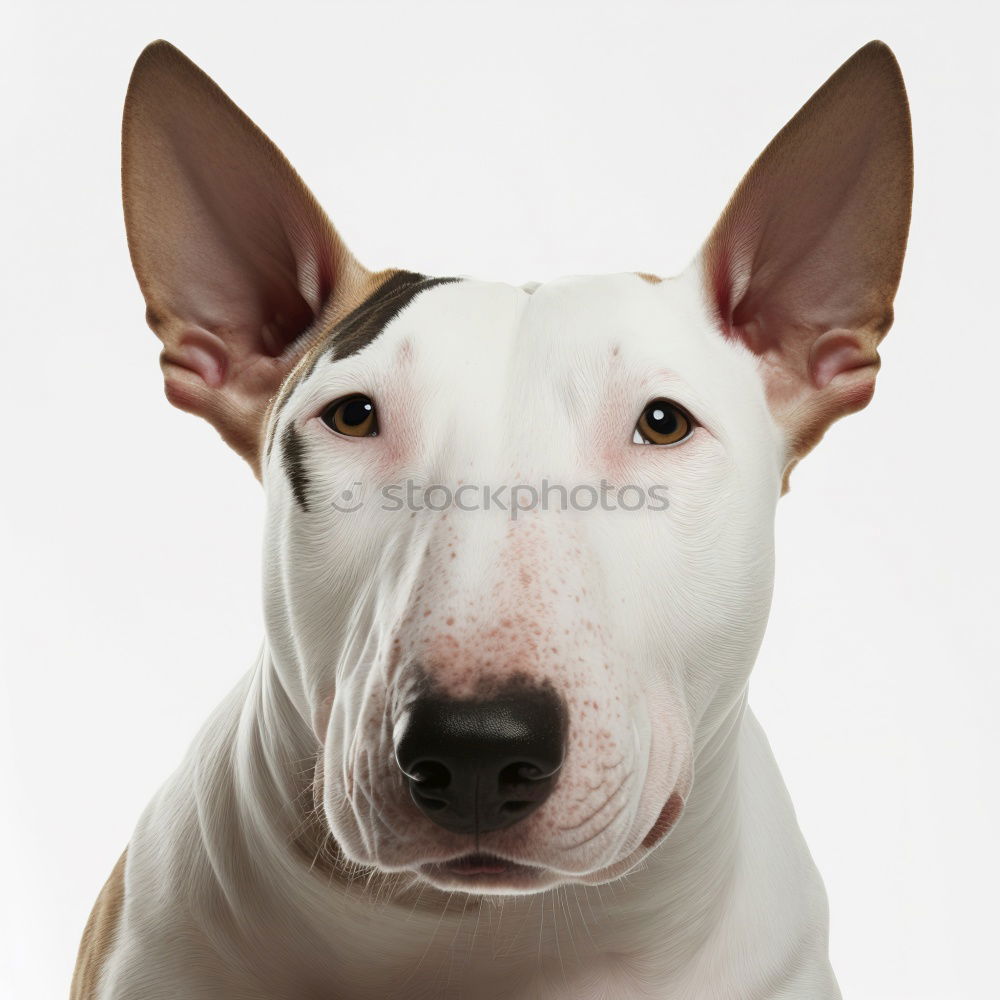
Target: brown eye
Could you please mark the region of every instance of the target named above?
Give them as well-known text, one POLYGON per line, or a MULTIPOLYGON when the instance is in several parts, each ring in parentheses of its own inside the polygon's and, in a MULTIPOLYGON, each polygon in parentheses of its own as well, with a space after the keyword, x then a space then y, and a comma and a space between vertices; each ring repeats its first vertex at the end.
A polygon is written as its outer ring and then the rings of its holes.
POLYGON ((694 420, 681 408, 668 400, 658 399, 648 404, 638 420, 632 441, 637 444, 670 445, 678 444, 687 439, 693 431, 695 426, 694 420))
POLYGON ((378 436, 378 426, 374 404, 369 397, 361 395, 354 395, 334 401, 323 411, 321 418, 331 429, 342 435, 359 437, 378 436))

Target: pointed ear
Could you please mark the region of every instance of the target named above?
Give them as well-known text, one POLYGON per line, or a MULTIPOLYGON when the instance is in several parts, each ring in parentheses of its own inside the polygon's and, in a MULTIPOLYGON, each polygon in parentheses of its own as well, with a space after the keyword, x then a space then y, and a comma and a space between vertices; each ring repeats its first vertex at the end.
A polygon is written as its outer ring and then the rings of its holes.
POLYGON ((345 248, 320 207, 283 155, 198 67, 170 44, 159 40, 145 49, 137 61, 128 89, 123 120, 123 194, 129 246, 135 271, 147 304, 147 321, 163 343, 162 362, 167 396, 174 405, 206 418, 258 473, 260 439, 267 404, 320 325, 324 328, 362 298, 373 278, 345 248))
POLYGON ((907 100, 900 70, 888 46, 872 41, 841 66, 764 150, 737 189, 695 262, 702 268, 708 299, 724 335, 742 342, 759 357, 770 408, 789 436, 787 473, 837 418, 867 405, 873 393, 879 361, 877 346, 892 324, 892 303, 900 276, 909 223, 912 187, 912 144, 907 100))

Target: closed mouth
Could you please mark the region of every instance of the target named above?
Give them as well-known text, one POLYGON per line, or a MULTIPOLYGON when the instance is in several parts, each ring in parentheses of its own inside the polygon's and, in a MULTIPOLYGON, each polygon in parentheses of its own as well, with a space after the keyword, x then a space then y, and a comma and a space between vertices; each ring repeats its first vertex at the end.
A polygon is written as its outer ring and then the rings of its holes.
POLYGON ((449 882, 457 885, 471 883, 483 888, 527 888, 542 875, 544 869, 515 862, 490 854, 475 852, 442 862, 420 865, 422 873, 437 882, 449 882))
POLYGON ((519 867, 508 861, 492 855, 480 853, 472 853, 444 863, 442 867, 454 874, 470 876, 479 875, 490 875, 505 874, 513 867, 519 867))

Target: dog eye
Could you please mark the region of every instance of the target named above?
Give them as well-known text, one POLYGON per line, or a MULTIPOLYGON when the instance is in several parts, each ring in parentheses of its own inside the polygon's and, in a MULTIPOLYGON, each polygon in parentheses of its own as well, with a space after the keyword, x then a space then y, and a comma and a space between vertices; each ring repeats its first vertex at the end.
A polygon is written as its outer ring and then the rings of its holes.
POLYGON ((647 404, 636 425, 632 443, 666 446, 679 444, 688 438, 695 428, 695 422, 682 408, 669 400, 658 399, 647 404))
POLYGON ((356 394, 335 401, 328 405, 321 415, 323 422, 337 433, 348 436, 361 437, 378 436, 378 425, 374 403, 367 396, 356 394))

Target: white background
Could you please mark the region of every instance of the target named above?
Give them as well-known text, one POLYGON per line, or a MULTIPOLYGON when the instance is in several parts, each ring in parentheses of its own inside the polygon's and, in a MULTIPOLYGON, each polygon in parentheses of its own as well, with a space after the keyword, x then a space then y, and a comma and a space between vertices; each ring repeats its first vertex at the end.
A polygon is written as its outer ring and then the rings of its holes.
POLYGON ((19 1000, 65 996, 82 924, 144 804, 180 757, 202 719, 250 664, 262 635, 258 577, 262 501, 255 480, 206 425, 169 408, 162 396, 157 351, 128 262, 119 199, 119 117, 130 66, 146 42, 166 36, 202 65, 288 153, 363 262, 524 282, 563 274, 644 269, 670 275, 687 263, 750 160, 820 83, 862 43, 880 36, 896 50, 910 91, 916 152, 916 194, 909 252, 874 404, 837 426, 797 472, 779 511, 777 587, 771 624, 751 689, 831 897, 833 958, 846 998, 957 1000, 996 996, 998 880, 997 397, 1000 334, 996 316, 997 136, 996 29, 983 6, 964 3, 532 3, 161 3, 6 3, 0 32, 2 357, 2 686, 0 690, 0 997, 19 1000))

